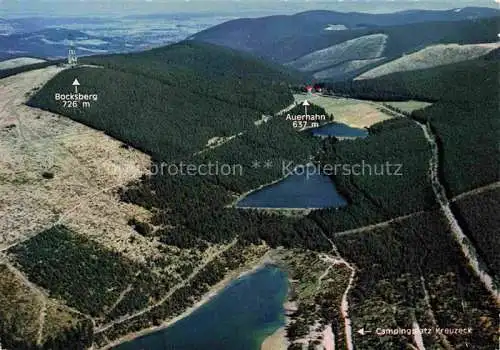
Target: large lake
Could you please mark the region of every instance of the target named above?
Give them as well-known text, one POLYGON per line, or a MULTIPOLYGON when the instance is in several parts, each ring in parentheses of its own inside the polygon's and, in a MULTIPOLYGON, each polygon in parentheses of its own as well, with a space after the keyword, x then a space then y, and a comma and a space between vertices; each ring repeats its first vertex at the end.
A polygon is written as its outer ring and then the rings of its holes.
POLYGON ((252 273, 237 279, 206 303, 188 316, 180 320, 169 327, 115 347, 116 350, 197 350, 206 349, 229 350, 258 350, 265 338, 273 333, 284 324, 284 311, 283 304, 286 298, 288 286, 287 275, 275 266, 267 265, 252 273))
POLYGON ((364 137, 368 136, 368 131, 365 129, 354 128, 346 124, 334 122, 333 123, 329 123, 319 127, 310 130, 313 136, 333 136, 343 138, 341 137, 349 138, 353 138, 364 137))
POLYGON ((339 207, 347 205, 346 201, 337 191, 334 182, 327 176, 317 173, 309 176, 305 174, 293 174, 278 182, 251 193, 240 200, 235 207, 244 208, 307 208, 316 208, 339 207))

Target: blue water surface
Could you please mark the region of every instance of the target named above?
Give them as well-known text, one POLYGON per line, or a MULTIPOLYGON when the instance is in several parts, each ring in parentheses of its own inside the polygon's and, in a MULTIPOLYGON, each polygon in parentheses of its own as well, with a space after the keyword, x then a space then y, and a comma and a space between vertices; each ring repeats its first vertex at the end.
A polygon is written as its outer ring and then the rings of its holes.
POLYGON ((239 201, 235 206, 243 208, 315 208, 338 207, 347 205, 346 201, 337 191, 334 183, 328 176, 317 173, 310 175, 297 173, 289 176, 281 181, 251 193, 239 201))
POLYGON ((360 137, 362 138, 368 136, 368 131, 364 129, 354 128, 342 123, 332 122, 334 123, 329 123, 319 127, 310 130, 313 136, 326 136, 347 137, 360 137))
POLYGON ((283 271, 273 265, 267 265, 252 273, 236 280, 205 304, 188 316, 169 327, 120 345, 113 349, 120 350, 253 350, 259 350, 263 340, 270 335, 284 324, 284 311, 283 304, 286 298, 288 286, 287 276, 283 271))

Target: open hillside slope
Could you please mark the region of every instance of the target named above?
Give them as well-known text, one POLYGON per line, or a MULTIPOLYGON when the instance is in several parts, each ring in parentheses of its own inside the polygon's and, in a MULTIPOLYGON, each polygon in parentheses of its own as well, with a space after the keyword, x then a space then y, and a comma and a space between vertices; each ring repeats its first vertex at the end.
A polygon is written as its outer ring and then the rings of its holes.
MULTIPOLYGON (((24 102, 35 92, 64 68, 51 66, 14 75, 0 80, 0 150, 0 195, 2 204, 0 210, 0 270, 2 278, 0 285, 0 343, 6 349, 82 349, 92 343, 92 320, 62 301, 56 295, 47 293, 28 279, 6 252, 11 248, 18 247, 39 233, 59 223, 93 238, 98 246, 110 248, 121 253, 129 259, 141 261, 158 253, 153 244, 140 239, 133 242, 129 239, 135 232, 127 223, 131 215, 148 216, 143 208, 122 205, 113 189, 127 183, 147 171, 150 159, 136 151, 123 148, 121 143, 97 131, 63 117, 26 106, 24 102)), ((68 254, 54 253, 59 247, 49 253, 69 259, 68 254)), ((98 278, 94 275, 92 283, 95 287, 98 278)), ((85 266, 81 254, 77 260, 85 266)), ((74 281, 82 281, 80 275, 74 281)), ((83 252, 75 249, 76 254, 83 252)))
POLYGON ((488 54, 494 50, 500 48, 500 43, 491 43, 487 44, 473 44, 467 45, 449 44, 445 44, 430 46, 387 63, 370 70, 360 75, 357 79, 370 79, 397 72, 401 72, 422 69, 464 61, 475 59, 488 54))
POLYGON ((362 98, 395 113, 396 118, 370 127, 370 137, 349 143, 341 142, 328 145, 320 156, 323 163, 341 163, 354 159, 362 160, 375 158, 390 159, 392 152, 403 152, 408 158, 396 157, 403 167, 406 184, 394 177, 394 183, 378 186, 388 179, 381 177, 374 181, 372 176, 334 176, 339 188, 352 202, 350 206, 313 212, 310 216, 334 242, 340 253, 357 267, 357 281, 350 297, 351 323, 371 329, 387 323, 396 326, 407 323, 407 328, 467 324, 475 329, 481 329, 482 335, 452 336, 424 335, 421 340, 353 334, 353 342, 361 349, 389 349, 404 348, 409 341, 427 348, 467 348, 488 349, 495 346, 494 330, 483 322, 490 322, 498 305, 498 260, 493 253, 498 239, 497 221, 491 213, 498 201, 499 162, 498 151, 498 87, 499 61, 493 54, 478 59, 429 69, 391 74, 384 77, 327 86, 327 93, 362 98), (433 102, 423 109, 411 112, 394 106, 393 100, 407 101, 412 99, 433 102), (476 282, 487 273, 490 281, 483 284, 492 292, 487 294, 476 282), (431 197, 436 199, 441 209, 432 211, 431 197), (424 181, 423 173, 433 181, 432 189, 424 181), (396 208, 400 213, 387 214, 396 208), (421 166, 420 174, 414 172, 421 166), (419 186, 415 193, 409 192, 419 186))
POLYGON ((316 50, 289 63, 293 66, 295 62, 302 62, 295 68, 313 73, 314 78, 325 80, 339 78, 351 78, 372 68, 375 69, 383 63, 398 66, 409 61, 407 57, 413 54, 411 62, 420 59, 423 51, 425 57, 432 55, 434 59, 428 59, 425 64, 416 65, 420 68, 428 68, 433 66, 447 64, 463 60, 472 59, 488 53, 491 49, 485 49, 484 45, 496 43, 499 17, 472 21, 418 23, 399 26, 371 29, 363 33, 356 31, 350 31, 357 36, 353 39, 338 43, 334 34, 330 35, 336 45, 330 47, 316 50), (454 43, 456 46, 446 46, 454 43), (350 51, 356 53, 349 55, 350 51), (457 43, 461 45, 457 49, 457 43), (317 65, 318 61, 322 65, 317 65))
POLYGON ((45 60, 28 57, 19 57, 21 58, 9 59, 11 60, 0 61, 0 70, 16 68, 17 67, 33 64, 45 62, 45 60))
POLYGON ((345 42, 323 49, 313 52, 286 64, 301 71, 312 72, 321 70, 327 67, 342 63, 347 61, 362 60, 368 60, 380 57, 385 48, 387 39, 387 35, 383 34, 374 34, 349 40, 345 42))

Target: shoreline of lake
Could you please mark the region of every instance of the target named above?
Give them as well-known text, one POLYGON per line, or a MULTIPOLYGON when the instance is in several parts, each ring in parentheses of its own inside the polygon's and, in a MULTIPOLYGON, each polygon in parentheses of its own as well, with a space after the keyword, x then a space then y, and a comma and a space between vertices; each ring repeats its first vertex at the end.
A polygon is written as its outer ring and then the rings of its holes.
POLYGON ((166 329, 172 326, 179 321, 189 316, 194 312, 209 302, 226 288, 239 279, 256 272, 258 270, 268 265, 274 266, 278 266, 274 260, 270 257, 271 249, 255 261, 250 262, 245 266, 230 272, 227 276, 212 287, 202 298, 187 309, 182 313, 158 326, 146 328, 139 331, 128 334, 99 349, 102 350, 109 350, 124 344, 128 342, 132 342, 137 339, 166 329))
POLYGON ((289 345, 289 342, 286 336, 286 329, 283 325, 283 327, 281 327, 277 330, 271 335, 264 339, 264 340, 261 345, 260 349, 263 350, 286 350, 289 345))
POLYGON ((241 194, 234 200, 231 203, 226 206, 227 208, 246 209, 248 208, 244 208, 240 207, 237 204, 246 197, 251 194, 259 191, 268 186, 274 185, 285 179, 290 176, 292 175, 290 174, 286 174, 281 177, 271 182, 264 184, 263 184, 258 187, 245 192, 241 194))
POLYGON ((290 278, 288 278, 288 282, 289 288, 287 297, 283 303, 284 313, 284 325, 276 330, 273 334, 269 335, 261 344, 260 350, 286 350, 290 344, 289 340, 286 333, 286 327, 291 323, 292 319, 290 315, 291 314, 296 311, 298 307, 296 302, 289 299, 291 292, 291 288, 293 287, 291 283, 292 282, 290 278))

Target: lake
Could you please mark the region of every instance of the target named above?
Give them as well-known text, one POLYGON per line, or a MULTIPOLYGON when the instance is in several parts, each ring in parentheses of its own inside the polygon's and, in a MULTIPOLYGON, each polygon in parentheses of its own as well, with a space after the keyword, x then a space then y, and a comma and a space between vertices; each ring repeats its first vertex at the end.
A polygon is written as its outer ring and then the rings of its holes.
POLYGON ((316 128, 309 130, 313 136, 333 136, 343 138, 356 138, 360 137, 362 138, 368 136, 368 131, 364 129, 354 128, 342 123, 332 122, 316 128))
POLYGON ((327 176, 317 173, 307 176, 307 174, 293 174, 278 182, 251 193, 240 200, 235 207, 244 208, 287 208, 291 209, 308 208, 316 208, 339 207, 347 205, 346 201, 337 191, 334 182, 327 176))
POLYGON ((229 350, 258 350, 265 338, 284 325, 284 310, 283 306, 288 292, 288 281, 286 273, 275 266, 267 265, 252 273, 239 278, 229 285, 205 304, 186 317, 180 320, 169 327, 115 347, 116 350, 191 350, 206 349, 229 350))

